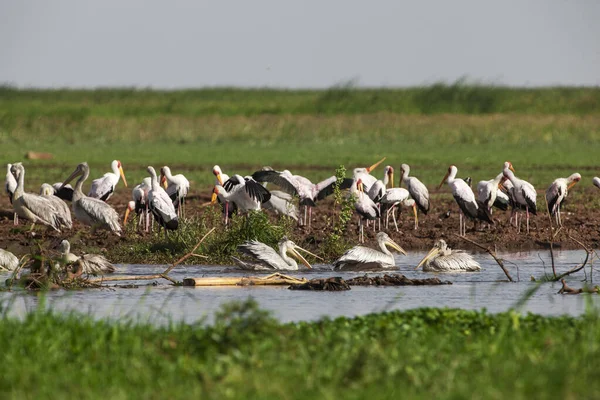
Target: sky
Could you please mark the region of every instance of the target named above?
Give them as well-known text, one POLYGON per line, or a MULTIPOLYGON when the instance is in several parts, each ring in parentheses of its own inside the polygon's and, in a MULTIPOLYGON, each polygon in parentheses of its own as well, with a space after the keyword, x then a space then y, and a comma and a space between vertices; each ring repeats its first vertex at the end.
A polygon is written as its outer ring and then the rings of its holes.
POLYGON ((324 88, 351 81, 358 86, 377 87, 401 87, 423 85, 441 81, 452 82, 462 77, 474 82, 511 86, 600 85, 600 0, 437 0, 425 1, 383 0, 366 1, 342 0, 210 0, 93 0, 0 0, 0 83, 24 87, 148 87, 165 89, 216 86, 299 88, 324 88))

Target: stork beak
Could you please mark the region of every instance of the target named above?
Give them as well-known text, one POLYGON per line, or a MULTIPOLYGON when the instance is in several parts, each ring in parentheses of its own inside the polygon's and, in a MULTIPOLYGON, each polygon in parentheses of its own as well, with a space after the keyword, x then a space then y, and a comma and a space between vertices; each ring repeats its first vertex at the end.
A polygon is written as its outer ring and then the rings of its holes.
POLYGON ((438 187, 439 190, 446 181, 450 173, 451 172, 447 172, 441 182, 438 187))
POLYGON ((511 163, 509 166, 509 168, 512 172, 516 172, 511 163))
POLYGON ((440 251, 439 248, 435 247, 434 246, 429 252, 420 262, 415 268, 415 270, 422 266, 426 261, 436 255, 440 251))
POLYGON ((310 269, 312 269, 311 265, 308 262, 302 255, 293 248, 291 248, 287 250, 289 253, 300 261, 306 266, 310 269))
POLYGON ((127 222, 130 212, 130 208, 128 206, 127 209, 126 209, 124 218, 123 225, 126 226, 127 222))
POLYGON ((166 189, 168 186, 167 182, 166 177, 165 175, 161 173, 160 182, 161 185, 166 189))
POLYGON ((216 203, 218 196, 218 190, 215 188, 213 191, 211 198, 211 200, 210 204, 212 204, 216 203))
POLYGON ((406 251, 400 246, 397 243, 390 239, 389 239, 385 241, 385 244, 396 250, 400 253, 404 255, 407 255, 406 251))
POLYGON ((221 173, 218 173, 216 176, 217 179, 220 185, 223 185, 223 181, 221 175, 221 173))
POLYGON ((126 187, 128 186, 127 183, 122 166, 119 167, 119 172, 125 186, 126 187))
POLYGON ((415 202, 412 207, 413 209, 415 220, 415 230, 417 229, 418 223, 417 207, 416 202, 415 202))
POLYGON ((318 259, 319 260, 324 261, 324 259, 317 255, 301 247, 296 245, 296 247, 295 248, 304 252, 318 259))
POLYGON ((573 181, 573 182, 569 184, 567 189, 569 190, 579 182, 577 181, 573 181))
POLYGON ((76 177, 81 174, 81 171, 78 169, 80 168, 76 168, 74 172, 64 181, 59 189, 59 190, 63 188, 64 186, 70 182, 76 177))
POLYGON ((385 157, 376 163, 372 165, 366 169, 368 173, 369 173, 379 165, 387 158, 385 157))

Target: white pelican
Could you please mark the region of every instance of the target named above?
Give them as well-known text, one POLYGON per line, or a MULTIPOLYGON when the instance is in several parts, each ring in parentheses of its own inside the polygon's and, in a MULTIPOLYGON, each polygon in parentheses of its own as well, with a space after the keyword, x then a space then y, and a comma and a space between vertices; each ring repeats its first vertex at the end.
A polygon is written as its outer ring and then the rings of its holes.
POLYGON ((127 187, 127 184, 122 166, 120 160, 113 160, 111 165, 112 172, 105 173, 102 178, 94 179, 92 182, 91 188, 88 194, 88 197, 94 198, 106 201, 111 197, 119 181, 120 176, 123 180, 125 187, 127 187))
POLYGON ((385 193, 378 203, 383 206, 381 209, 381 213, 386 212, 386 220, 385 227, 388 228, 389 222, 389 215, 391 212, 396 230, 398 232, 398 228, 394 209, 400 204, 408 207, 412 207, 415 219, 415 231, 418 227, 417 206, 414 199, 409 198, 410 195, 407 189, 401 188, 389 188, 385 193))
POLYGON ((121 227, 119 223, 119 215, 113 208, 102 200, 86 196, 82 191, 83 182, 89 177, 89 167, 87 163, 83 162, 78 165, 74 171, 63 183, 63 187, 75 178, 79 176, 73 193, 72 210, 75 218, 84 224, 92 227, 92 234, 98 229, 104 229, 109 230, 119 236, 121 233, 121 227))
POLYGON ((16 269, 19 264, 19 259, 12 253, 4 249, 0 249, 0 271, 12 271, 16 269))
POLYGON ((370 199, 368 195, 364 193, 364 187, 361 179, 358 179, 358 181, 354 181, 350 189, 350 195, 355 197, 355 201, 354 205, 356 211, 359 215, 360 242, 364 244, 364 229, 362 220, 375 220, 380 218, 380 211, 376 204, 370 199))
POLYGON ((269 200, 271 196, 270 192, 251 177, 245 177, 235 174, 223 184, 225 186, 216 185, 213 191, 213 195, 211 201, 212 203, 216 202, 218 196, 221 197, 222 202, 232 202, 241 212, 245 212, 261 209, 261 204, 269 200))
POLYGON ((17 181, 17 186, 13 196, 13 207, 16 213, 21 217, 30 220, 32 224, 31 228, 32 230, 36 222, 50 227, 57 231, 60 231, 60 223, 57 211, 52 202, 42 196, 24 192, 24 183, 25 169, 21 163, 12 164, 11 170, 17 181))
POLYGON ((410 167, 406 164, 401 164, 401 176, 399 186, 401 186, 403 181, 406 182, 406 186, 408 191, 410 195, 415 201, 417 206, 422 213, 426 215, 429 211, 430 207, 429 193, 427 187, 417 178, 413 176, 409 176, 410 171, 410 167))
POLYGON ((125 213, 123 225, 126 225, 130 212, 135 211, 139 218, 139 225, 145 225, 145 231, 148 232, 150 214, 148 200, 148 193, 151 188, 151 178, 146 176, 141 183, 135 186, 132 190, 132 195, 133 201, 129 202, 125 213))
MULTIPOLYGON (((514 198, 513 199, 516 205, 521 208, 525 208, 526 212, 527 228, 527 233, 529 233, 529 214, 530 212, 535 215, 537 214, 536 203, 536 190, 530 183, 518 178, 514 174, 514 169, 511 163, 508 161, 504 163, 503 173, 504 177, 512 183, 513 187, 512 193, 514 198)), ((518 229, 520 232, 520 224, 518 224, 518 229)), ((516 212, 515 207, 512 213, 516 212)))
POLYGON ((568 194, 568 190, 570 189, 581 180, 581 176, 579 173, 575 173, 566 178, 556 178, 546 192, 546 199, 548 207, 548 210, 553 217, 554 215, 558 226, 562 226, 561 215, 561 210, 562 203, 566 198, 568 194))
POLYGON ((486 207, 490 214, 492 213, 492 207, 495 206, 505 211, 508 207, 508 203, 505 201, 502 201, 508 199, 500 195, 500 200, 496 201, 498 197, 498 187, 503 178, 503 173, 501 173, 493 179, 489 180, 485 180, 479 181, 477 185, 478 197, 478 201, 486 207))
POLYGON ((387 158, 385 157, 381 159, 381 160, 367 168, 357 168, 353 169, 353 180, 358 182, 359 178, 363 183, 365 192, 368 193, 372 186, 378 179, 371 174, 369 174, 387 158))
POLYGON ((62 257, 62 261, 65 265, 78 264, 82 267, 82 272, 86 274, 99 275, 107 273, 112 273, 116 270, 115 266, 108 261, 104 256, 95 254, 85 254, 79 257, 70 252, 70 244, 66 239, 61 241, 59 248, 62 257))
POLYGON ((238 246, 238 251, 254 258, 254 262, 247 262, 235 257, 232 257, 240 267, 247 270, 298 270, 298 265, 294 257, 300 261, 308 268, 312 268, 308 262, 297 250, 301 250, 319 259, 321 258, 300 247, 290 240, 284 238, 278 243, 279 253, 269 246, 261 242, 254 240, 247 241, 238 246))
POLYGON ((54 188, 54 195, 58 197, 63 200, 70 201, 72 201, 73 195, 74 190, 70 184, 65 185, 63 188, 62 183, 63 182, 57 182, 59 183, 55 183, 51 186, 54 188))
POLYGON ((264 207, 262 208, 274 211, 277 214, 281 214, 289 217, 297 221, 298 221, 298 211, 296 207, 293 202, 293 197, 289 194, 279 190, 270 191, 271 196, 269 200, 261 205, 264 207))
POLYGON ((72 224, 71 212, 67 204, 63 200, 58 197, 54 195, 55 189, 50 185, 45 183, 40 186, 40 195, 44 197, 50 201, 56 209, 59 226, 62 228, 72 229, 72 224))
POLYGON ((395 262, 393 254, 386 248, 389 246, 404 255, 407 253, 384 232, 379 232, 376 236, 380 251, 370 248, 362 246, 356 246, 348 250, 338 259, 334 263, 334 270, 370 270, 386 268, 391 268, 395 266, 395 262))
POLYGON ((486 211, 485 207, 479 205, 472 190, 463 179, 456 179, 457 167, 452 164, 448 169, 448 171, 440 183, 439 187, 440 189, 445 181, 451 187, 453 195, 461 211, 459 218, 459 231, 462 236, 466 235, 466 221, 463 221, 463 215, 464 215, 471 219, 479 219, 493 224, 491 217, 486 211))
MULTIPOLYGON (((305 177, 298 175, 294 175, 288 170, 276 171, 269 167, 266 167, 261 170, 254 172, 252 176, 255 181, 260 182, 267 182, 276 184, 285 192, 293 196, 299 196, 299 205, 304 207, 304 218, 301 224, 310 226, 312 217, 312 207, 316 206, 316 201, 321 200, 333 193, 335 184, 337 180, 335 175, 315 184, 305 177)), ((345 179, 339 189, 348 189, 352 183, 352 179, 345 179)))
POLYGON ((428 254, 422 259, 415 269, 419 269, 424 263, 423 270, 427 272, 470 272, 479 271, 481 268, 478 262, 473 259, 471 255, 461 250, 451 250, 443 239, 439 239, 435 244, 428 254))
POLYGON ((178 227, 178 217, 171 199, 165 190, 160 186, 156 172, 152 166, 148 166, 146 170, 150 173, 151 181, 151 188, 148 193, 148 198, 149 208, 159 225, 165 228, 165 235, 167 230, 176 230, 178 227))
MULTIPOLYGON (((5 182, 5 190, 9 197, 10 204, 14 203, 13 202, 13 196, 17 186, 17 182, 14 176, 11 171, 12 164, 8 163, 7 166, 7 172, 5 182)), ((14 225, 18 225, 18 215, 15 211, 13 221, 14 225)))
POLYGON ((184 215, 183 205, 190 188, 190 184, 187 178, 183 174, 172 175, 170 168, 167 166, 163 166, 160 171, 161 178, 160 179, 160 183, 164 185, 167 193, 172 200, 177 211, 180 216, 184 215))
POLYGON ((593 183, 596 187, 600 188, 600 178, 598 177, 594 177, 593 179, 593 183))

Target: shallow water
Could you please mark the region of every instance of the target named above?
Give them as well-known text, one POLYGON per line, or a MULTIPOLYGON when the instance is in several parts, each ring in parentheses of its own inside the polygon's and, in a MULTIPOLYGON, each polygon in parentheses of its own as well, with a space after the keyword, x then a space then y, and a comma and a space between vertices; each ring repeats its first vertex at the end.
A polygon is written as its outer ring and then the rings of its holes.
MULTIPOLYGON (((322 317, 353 316, 386 310, 407 309, 422 307, 446 307, 470 309, 486 309, 491 312, 500 312, 516 306, 527 291, 538 285, 530 280, 530 275, 538 278, 551 273, 551 263, 548 251, 500 254, 514 279, 521 281, 509 284, 504 274, 492 258, 484 253, 474 255, 484 269, 477 273, 438 274, 415 271, 414 267, 426 253, 413 251, 407 256, 396 256, 398 268, 389 272, 399 272, 410 278, 424 278, 436 276, 443 280, 453 281, 453 285, 402 287, 352 287, 351 291, 335 292, 291 291, 286 286, 272 287, 173 287, 158 279, 155 286, 149 285, 152 281, 114 282, 119 284, 136 283, 138 288, 91 289, 76 291, 54 291, 47 294, 46 303, 54 309, 62 311, 77 310, 99 318, 106 317, 117 319, 129 317, 155 323, 163 323, 170 320, 196 322, 202 319, 211 322, 213 314, 224 303, 253 297, 264 309, 271 310, 280 321, 314 320, 322 317)), ((600 296, 558 295, 561 283, 543 283, 526 302, 521 310, 547 315, 580 315, 590 306, 600 308, 600 296)), ((171 276, 178 280, 189 277, 236 275, 258 275, 245 273, 233 267, 213 266, 181 266, 173 270, 171 276)), ((0 300, 10 301, 10 314, 20 316, 37 307, 40 300, 36 294, 15 291, 0 293, 0 300)), ((585 259, 584 251, 563 251, 554 253, 557 272, 565 272, 585 259)), ((288 274, 310 278, 336 276, 347 278, 363 275, 357 272, 332 272, 327 265, 316 265, 313 271, 288 274)), ((166 266, 120 265, 118 275, 143 275, 163 272, 166 266)), ((581 271, 566 280, 574 287, 582 287, 585 274, 581 271)), ((590 278, 590 266, 586 270, 588 282, 590 278)))

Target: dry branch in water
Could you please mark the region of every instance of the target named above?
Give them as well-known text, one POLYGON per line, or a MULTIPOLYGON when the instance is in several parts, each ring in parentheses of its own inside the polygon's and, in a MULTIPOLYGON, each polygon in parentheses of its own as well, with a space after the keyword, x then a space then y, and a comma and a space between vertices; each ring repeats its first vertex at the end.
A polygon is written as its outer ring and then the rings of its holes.
POLYGON ((503 271, 508 279, 510 280, 508 281, 514 282, 513 278, 511 276, 508 271, 505 267, 503 261, 497 257, 496 253, 494 251, 467 238, 459 235, 457 234, 453 234, 457 237, 468 242, 485 251, 494 259, 503 271))
POLYGON ((580 241, 574 238, 570 235, 567 235, 569 239, 573 240, 575 242, 581 246, 586 252, 586 257, 583 263, 579 265, 564 273, 557 276, 555 275, 554 281, 558 281, 567 276, 577 272, 584 268, 586 266, 590 256, 590 253, 591 255, 593 251, 594 250, 589 248, 580 241))
POLYGON ((592 293, 599 293, 599 289, 600 290, 598 286, 596 286, 592 288, 581 288, 575 289, 570 287, 566 284, 565 279, 561 279, 562 287, 558 292, 558 294, 571 294, 592 293))

